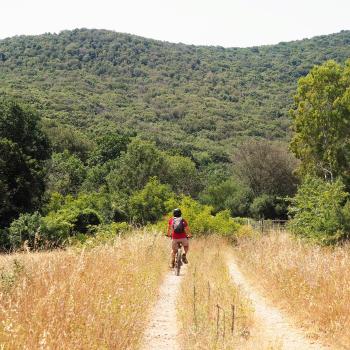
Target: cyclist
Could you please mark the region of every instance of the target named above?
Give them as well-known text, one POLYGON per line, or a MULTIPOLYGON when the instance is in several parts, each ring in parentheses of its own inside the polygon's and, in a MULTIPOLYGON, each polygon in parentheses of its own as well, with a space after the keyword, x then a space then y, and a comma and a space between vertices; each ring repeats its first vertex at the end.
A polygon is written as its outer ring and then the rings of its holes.
POLYGON ((188 224, 186 220, 182 218, 182 214, 180 209, 176 208, 173 212, 173 217, 169 219, 168 226, 167 236, 172 238, 172 248, 170 266, 172 268, 174 268, 175 262, 175 256, 177 252, 178 247, 178 243, 182 243, 185 252, 183 254, 182 259, 183 263, 188 264, 187 255, 189 248, 189 242, 188 240, 191 236, 190 230, 188 224))

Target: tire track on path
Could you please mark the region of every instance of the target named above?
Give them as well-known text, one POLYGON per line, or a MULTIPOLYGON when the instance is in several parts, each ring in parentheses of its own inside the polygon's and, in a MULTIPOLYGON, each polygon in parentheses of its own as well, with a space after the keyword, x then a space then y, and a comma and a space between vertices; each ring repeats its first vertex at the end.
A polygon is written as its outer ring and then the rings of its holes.
POLYGON ((182 279, 182 275, 186 272, 186 267, 183 265, 180 276, 175 276, 174 271, 169 271, 164 280, 160 288, 159 294, 159 298, 152 312, 149 325, 145 332, 142 350, 181 350, 177 340, 178 330, 176 311, 176 303, 180 290, 180 286, 182 279))
POLYGON ((317 342, 307 339, 303 331, 294 327, 287 321, 287 317, 283 315, 281 311, 274 307, 268 305, 266 298, 259 294, 241 272, 233 257, 230 257, 228 264, 231 277, 236 285, 241 288, 244 293, 251 301, 255 311, 255 315, 262 328, 262 335, 274 343, 277 343, 281 345, 281 349, 288 350, 325 350, 329 348, 323 346, 317 342))

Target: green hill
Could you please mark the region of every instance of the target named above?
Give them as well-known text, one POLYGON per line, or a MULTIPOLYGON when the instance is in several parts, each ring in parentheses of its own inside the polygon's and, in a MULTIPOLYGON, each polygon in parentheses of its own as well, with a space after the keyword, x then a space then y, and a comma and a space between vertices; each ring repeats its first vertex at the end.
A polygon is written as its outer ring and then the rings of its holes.
POLYGON ((206 150, 220 158, 223 149, 229 150, 244 137, 257 137, 286 140, 289 136, 289 118, 288 114, 298 78, 306 74, 312 66, 330 59, 343 62, 350 57, 350 31, 270 46, 243 48, 208 47, 169 43, 103 30, 78 29, 71 31, 64 31, 59 34, 46 34, 38 36, 21 36, 0 40, 0 94, 20 97, 39 110, 42 116, 75 126, 87 132, 103 132, 105 128, 137 131, 147 137, 155 140, 163 148, 177 148, 185 154, 190 152, 194 155, 206 150))

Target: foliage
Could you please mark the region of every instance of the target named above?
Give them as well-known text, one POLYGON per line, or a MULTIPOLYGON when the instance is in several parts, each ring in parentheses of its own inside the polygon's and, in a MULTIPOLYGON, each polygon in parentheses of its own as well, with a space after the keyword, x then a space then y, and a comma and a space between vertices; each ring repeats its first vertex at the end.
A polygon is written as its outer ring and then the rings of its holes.
POLYGON ((9 237, 10 243, 12 248, 19 248, 24 242, 30 248, 34 249, 38 247, 42 244, 41 227, 42 223, 42 219, 39 213, 37 212, 31 214, 21 214, 18 219, 14 220, 11 224, 9 228, 9 237))
POLYGON ((349 138, 350 130, 350 93, 349 89, 350 83, 350 60, 343 66, 338 64, 334 61, 329 61, 322 65, 314 67, 307 76, 299 80, 297 94, 295 98, 295 109, 291 111, 293 122, 294 136, 291 144, 291 148, 295 154, 301 161, 301 172, 319 175, 332 180, 339 176, 343 178, 350 187, 350 142, 349 138))
POLYGON ((165 162, 163 154, 156 147, 154 143, 143 141, 137 138, 134 138, 127 147, 127 151, 121 156, 114 170, 108 175, 107 180, 110 191, 118 193, 120 191, 129 194, 136 190, 141 190, 146 185, 150 178, 156 176, 160 179, 164 176, 165 170, 165 162))
POLYGON ((349 31, 276 45, 250 48, 235 48, 209 47, 167 43, 104 30, 77 29, 56 34, 46 34, 38 36, 18 36, 0 41, 0 74, 1 82, 0 93, 23 98, 44 116, 94 133, 103 130, 110 130, 116 126, 122 130, 135 131, 143 137, 156 141, 160 148, 176 150, 183 155, 199 160, 219 161, 225 151, 231 151, 240 139, 247 137, 277 139, 286 139, 290 133, 288 112, 293 102, 291 96, 296 86, 297 79, 306 75, 315 64, 320 64, 330 59, 343 62, 350 56, 349 31))
POLYGON ((275 197, 277 196, 272 196, 267 194, 263 194, 260 196, 255 198, 252 203, 250 207, 250 212, 251 216, 257 219, 275 219, 273 218, 287 219, 288 207, 286 199, 275 197))
POLYGON ((97 146, 91 154, 89 160, 89 164, 96 165, 100 165, 104 164, 109 161, 117 159, 121 154, 121 153, 126 151, 127 145, 130 142, 130 138, 128 136, 119 134, 106 134, 96 139, 97 146))
POLYGON ((182 194, 187 195, 196 196, 201 186, 199 177, 196 165, 190 158, 178 155, 165 155, 165 170, 166 174, 163 180, 167 183, 170 184, 174 192, 179 195, 182 194))
POLYGON ((233 157, 234 169, 239 177, 251 190, 255 197, 265 194, 273 196, 290 196, 294 194, 296 190, 296 186, 298 182, 294 174, 296 163, 295 158, 291 155, 283 144, 264 141, 250 141, 242 144, 236 151, 233 157))
POLYGON ((340 180, 331 183, 318 178, 307 176, 299 188, 297 194, 292 200, 292 204, 289 209, 292 219, 289 225, 292 232, 302 237, 325 243, 331 243, 349 236, 350 231, 348 231, 349 225, 349 204, 344 205, 348 195, 345 191, 344 186, 340 180))
POLYGON ((174 196, 170 189, 168 185, 161 184, 157 178, 151 178, 150 180, 142 190, 134 192, 134 193, 130 199, 129 209, 130 215, 131 220, 136 223, 146 224, 147 223, 153 223, 159 220, 170 208, 166 205, 174 196))
POLYGON ((71 126, 67 125, 63 125, 57 122, 47 119, 43 119, 41 122, 43 130, 48 137, 52 147, 53 152, 57 153, 61 153, 67 151, 71 154, 75 155, 84 162, 85 162, 95 146, 94 142, 90 139, 82 132, 71 126))
POLYGON ((1 202, 0 213, 0 226, 6 226, 22 212, 30 211, 36 209, 40 206, 42 195, 44 191, 44 182, 45 162, 49 157, 51 152, 48 140, 40 128, 39 123, 39 117, 35 113, 13 101, 7 100, 0 100, 0 198, 1 202))
POLYGON ((79 234, 69 238, 69 244, 76 247, 87 248, 94 248, 103 244, 113 244, 117 238, 131 232, 133 228, 128 223, 124 222, 117 223, 113 222, 108 224, 99 225, 96 229, 95 235, 91 236, 92 235, 79 234))
POLYGON ((232 216, 244 216, 248 214, 249 206, 251 198, 251 194, 249 189, 245 186, 240 184, 234 178, 230 178, 226 180, 215 184, 209 185, 205 190, 201 192, 199 198, 202 203, 213 207, 215 213, 226 209, 229 209, 232 216))
POLYGON ((86 194, 82 193, 75 198, 69 195, 65 196, 58 193, 53 193, 50 201, 45 208, 46 216, 43 216, 41 232, 43 232, 49 245, 63 245, 69 242, 70 237, 82 234, 94 234, 99 224, 106 222, 110 222, 114 214, 108 195, 103 193, 92 193, 86 194))
POLYGON ((58 192, 63 195, 72 194, 77 194, 85 178, 86 174, 86 169, 82 161, 76 156, 71 154, 66 150, 61 153, 53 153, 51 161, 49 168, 47 179, 47 187, 50 192, 58 192))

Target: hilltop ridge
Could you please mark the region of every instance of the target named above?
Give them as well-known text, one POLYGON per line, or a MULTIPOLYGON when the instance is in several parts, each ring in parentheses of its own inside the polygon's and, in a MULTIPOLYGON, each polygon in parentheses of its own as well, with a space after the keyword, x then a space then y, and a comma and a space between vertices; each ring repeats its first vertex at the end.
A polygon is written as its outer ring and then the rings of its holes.
POLYGON ((298 78, 307 74, 311 67, 330 59, 343 62, 350 57, 350 31, 273 45, 245 48, 229 48, 175 44, 104 30, 77 29, 56 34, 45 34, 37 36, 19 36, 0 40, 0 75, 1 81, 0 94, 19 97, 35 107, 44 117, 75 126, 86 132, 102 132, 106 128, 136 131, 154 140, 163 148, 175 147, 184 153, 217 149, 217 154, 224 149, 230 150, 241 140, 248 137, 287 140, 289 136, 289 120, 288 111, 292 105, 292 99, 298 78))

